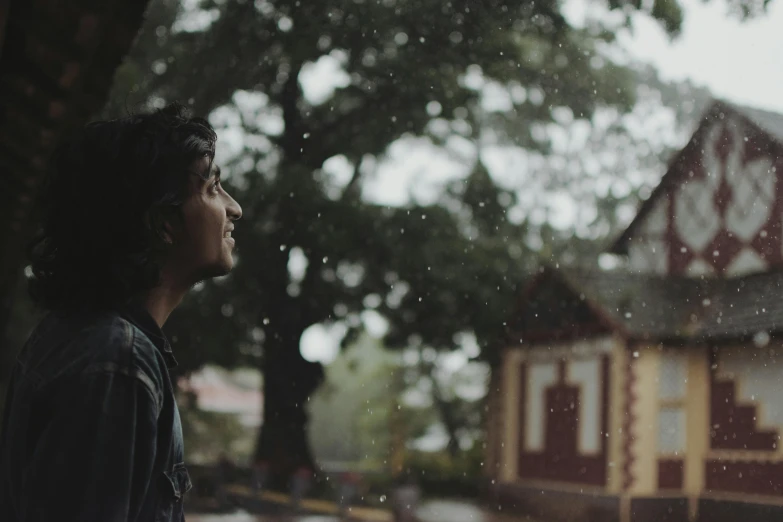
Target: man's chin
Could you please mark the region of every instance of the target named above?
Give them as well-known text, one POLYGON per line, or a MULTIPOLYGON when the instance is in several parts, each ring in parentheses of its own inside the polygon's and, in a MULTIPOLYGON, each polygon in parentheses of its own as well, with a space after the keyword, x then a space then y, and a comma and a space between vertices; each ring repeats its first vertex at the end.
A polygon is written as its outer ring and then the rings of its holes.
POLYGON ((225 261, 212 265, 201 270, 198 279, 197 277, 198 282, 202 282, 211 279, 222 277, 228 275, 233 268, 233 258, 229 261, 225 261))
POLYGON ((232 259, 231 261, 222 263, 215 267, 214 273, 211 277, 220 277, 228 275, 232 271, 234 263, 232 259))

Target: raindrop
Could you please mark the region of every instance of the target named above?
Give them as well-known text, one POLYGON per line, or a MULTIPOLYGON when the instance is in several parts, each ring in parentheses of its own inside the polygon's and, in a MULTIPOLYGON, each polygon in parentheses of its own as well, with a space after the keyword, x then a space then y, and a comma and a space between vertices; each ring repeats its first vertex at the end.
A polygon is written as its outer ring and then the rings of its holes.
POLYGON ((289 18, 285 16, 284 16, 279 19, 278 23, 278 27, 282 32, 286 32, 290 31, 293 26, 293 21, 289 18))
POLYGON ((270 324, 270 322, 269 318, 264 318, 263 320, 263 324, 266 325, 270 324))
POLYGON ((279 248, 281 250, 279 251, 284 251, 286 249, 286 245, 282 244, 281 244, 279 248))
POLYGON ((759 331, 753 336, 753 340, 754 344, 758 347, 763 347, 767 345, 770 341, 770 335, 765 331, 759 331))

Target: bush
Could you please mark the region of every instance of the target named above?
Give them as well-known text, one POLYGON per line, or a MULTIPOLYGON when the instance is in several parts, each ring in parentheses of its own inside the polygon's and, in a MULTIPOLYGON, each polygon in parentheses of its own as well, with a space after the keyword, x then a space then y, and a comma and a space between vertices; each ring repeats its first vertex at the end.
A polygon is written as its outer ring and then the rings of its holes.
POLYGON ((453 458, 446 452, 433 453, 412 451, 408 453, 406 460, 407 466, 407 471, 416 477, 424 495, 438 497, 466 497, 475 498, 479 496, 482 480, 482 466, 483 452, 478 444, 471 449, 460 453, 453 458))

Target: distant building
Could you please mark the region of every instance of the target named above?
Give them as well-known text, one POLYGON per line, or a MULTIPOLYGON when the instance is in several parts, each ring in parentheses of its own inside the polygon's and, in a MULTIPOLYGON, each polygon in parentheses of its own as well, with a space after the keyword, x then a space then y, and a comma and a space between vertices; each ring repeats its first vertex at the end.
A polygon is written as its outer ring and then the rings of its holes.
POLYGON ((505 505, 548 520, 646 522, 783 520, 783 310, 783 133, 783 116, 715 101, 704 116, 691 140, 674 158, 661 183, 611 250, 627 258, 627 269, 610 271, 544 268, 526 289, 510 328, 501 371, 492 384, 487 464, 492 471, 496 498, 505 505))
POLYGON ((228 371, 206 366, 186 379, 182 379, 179 384, 179 388, 184 391, 189 391, 195 394, 197 408, 207 411, 236 414, 243 425, 249 428, 257 428, 262 424, 263 403, 263 395, 261 391, 261 378, 259 372, 256 379, 248 379, 255 382, 250 382, 245 385, 239 385, 228 371))

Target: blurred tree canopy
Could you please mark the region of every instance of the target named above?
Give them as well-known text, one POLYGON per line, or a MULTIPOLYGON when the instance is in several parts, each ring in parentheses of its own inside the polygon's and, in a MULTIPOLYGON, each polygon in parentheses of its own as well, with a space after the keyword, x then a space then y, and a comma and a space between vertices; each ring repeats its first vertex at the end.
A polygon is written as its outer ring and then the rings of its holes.
POLYGON ((658 20, 669 33, 676 36, 683 19, 677 0, 607 0, 605 9, 623 13, 626 17, 594 17, 579 26, 569 24, 558 1, 500 0, 369 0, 304 2, 300 0, 153 0, 133 51, 117 73, 114 90, 104 115, 113 116, 143 105, 156 107, 173 100, 189 103, 197 114, 209 115, 224 136, 239 144, 224 160, 230 186, 245 210, 236 230, 238 265, 230 276, 202 284, 165 325, 185 373, 209 362, 227 365, 252 364, 263 370, 265 410, 255 454, 284 472, 313 462, 307 440, 305 403, 324 378, 320 364, 305 360, 298 349, 303 332, 314 324, 340 322, 348 327, 347 343, 362 329, 362 316, 372 309, 390 322, 386 343, 393 347, 425 345, 440 350, 453 350, 461 333, 474 333, 481 349, 481 358, 494 364, 499 354, 494 344, 511 309, 516 291, 536 259, 525 240, 531 232, 528 221, 507 219, 507 212, 518 203, 516 192, 499 186, 488 172, 480 148, 508 144, 545 154, 553 147, 549 134, 538 132, 567 112, 570 121, 592 122, 598 110, 610 108, 620 115, 631 111, 636 101, 638 72, 612 63, 604 51, 632 14, 641 11, 658 20), (470 175, 451 185, 437 201, 391 208, 373 203, 364 190, 393 141, 412 135, 440 146, 456 141, 474 144, 474 154, 463 160, 470 175), (510 106, 502 111, 484 110, 475 78, 509 93, 510 106), (304 79, 320 67, 333 67, 332 80, 324 76, 310 82, 330 82, 323 97, 308 95, 304 79), (338 157, 350 169, 347 177, 336 176, 324 163, 338 157))

